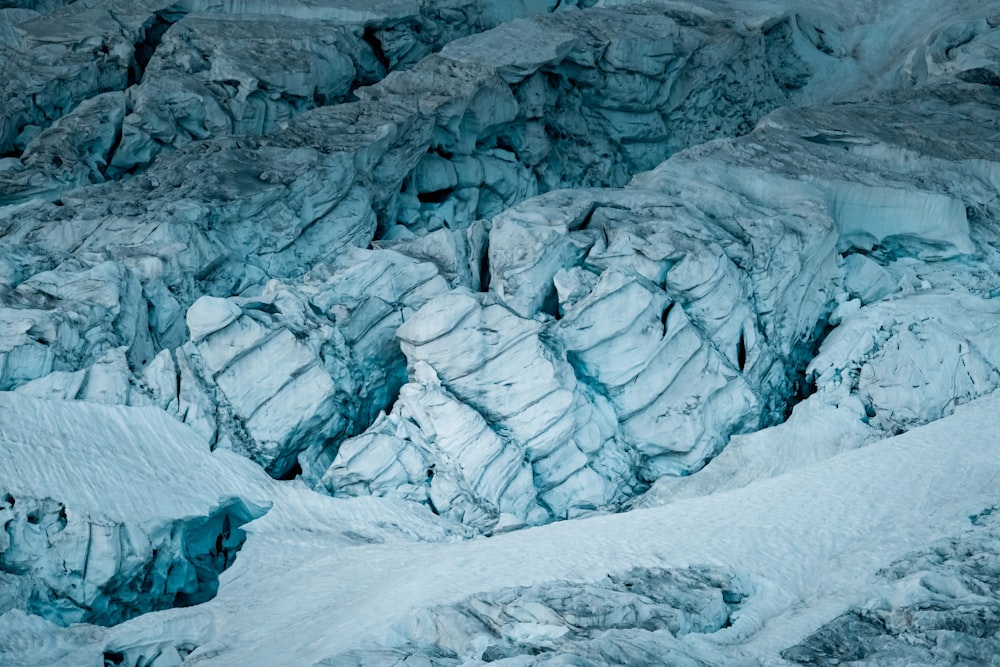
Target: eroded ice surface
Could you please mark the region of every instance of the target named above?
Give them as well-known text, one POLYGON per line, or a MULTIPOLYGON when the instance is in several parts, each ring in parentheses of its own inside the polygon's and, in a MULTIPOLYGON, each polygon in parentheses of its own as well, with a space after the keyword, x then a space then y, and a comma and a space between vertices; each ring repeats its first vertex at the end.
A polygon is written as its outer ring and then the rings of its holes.
POLYGON ((270 512, 285 516, 277 521, 290 527, 299 522, 303 534, 331 532, 323 537, 332 545, 392 539, 393 534, 412 539, 441 539, 464 533, 457 525, 433 524, 430 516, 413 515, 406 503, 382 502, 401 511, 397 528, 386 525, 370 502, 353 502, 332 507, 333 501, 297 485, 279 485, 254 464, 226 450, 210 451, 205 440, 158 408, 114 407, 83 401, 43 400, 0 391, 0 437, 5 453, 0 543, 0 599, 4 612, 36 614, 61 625, 83 622, 110 625, 151 610, 196 604, 216 595, 219 574, 234 563, 246 537, 243 525, 270 512), (326 511, 327 529, 311 522, 326 511), (39 450, 52 453, 50 457, 38 457, 39 450))
POLYGON ((433 2, 378 0, 52 2, 0 7, 0 593, 0 663, 21 665, 340 664, 713 664, 982 662, 992 656, 996 451, 1000 249, 1000 13, 976 0, 837 3, 809 8, 778 0, 433 2))
POLYGON ((245 536, 240 526, 264 513, 270 504, 259 475, 245 468, 243 476, 229 473, 228 454, 213 455, 194 433, 157 409, 105 407, 91 404, 38 400, 7 392, 0 394, 0 438, 4 450, 2 524, 4 528, 0 565, 3 581, 3 608, 29 611, 62 624, 81 622, 112 624, 153 609, 203 601, 215 593, 218 573, 231 564, 245 536), (189 492, 180 494, 177 482, 189 483, 189 492), (51 457, 40 461, 37 450, 51 451, 51 457))

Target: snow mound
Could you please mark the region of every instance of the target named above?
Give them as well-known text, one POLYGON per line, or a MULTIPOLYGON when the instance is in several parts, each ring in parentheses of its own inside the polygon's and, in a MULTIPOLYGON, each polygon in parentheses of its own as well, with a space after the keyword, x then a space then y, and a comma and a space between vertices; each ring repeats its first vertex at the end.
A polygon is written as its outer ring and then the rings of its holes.
POLYGON ((6 454, 0 487, 5 491, 0 508, 0 522, 4 527, 0 549, 0 569, 5 575, 5 610, 16 606, 63 624, 83 621, 109 625, 153 609, 200 602, 215 594, 218 574, 231 564, 246 535, 239 527, 264 513, 270 504, 259 474, 243 465, 241 472, 233 473, 225 456, 212 455, 194 433, 157 409, 125 408, 32 399, 9 393, 0 393, 0 441, 6 454), (178 495, 178 485, 190 490, 178 495))

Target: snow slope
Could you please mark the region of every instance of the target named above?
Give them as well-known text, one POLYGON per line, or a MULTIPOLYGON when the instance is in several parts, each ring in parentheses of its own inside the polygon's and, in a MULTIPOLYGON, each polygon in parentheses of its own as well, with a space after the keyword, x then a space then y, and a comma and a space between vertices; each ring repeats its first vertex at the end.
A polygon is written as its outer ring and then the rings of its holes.
MULTIPOLYGON (((200 602, 216 593, 218 573, 231 565, 245 538, 242 525, 269 512, 286 531, 285 541, 299 529, 318 535, 326 547, 399 537, 426 541, 464 535, 464 530, 436 520, 423 510, 397 502, 369 499, 334 501, 295 484, 278 484, 249 460, 224 450, 211 451, 197 433, 157 408, 130 408, 82 402, 40 400, 0 391, 0 444, 5 454, 0 480, 4 492, 0 508, 0 610, 27 610, 63 625, 80 622, 109 625, 154 609, 200 602), (383 515, 387 512, 398 519, 398 527, 385 526, 383 515), (317 514, 330 523, 316 526, 317 514)), ((8 630, 0 655, 20 633, 8 630)))
MULTIPOLYGON (((325 540, 311 539, 270 513, 246 527, 251 537, 233 566, 223 576, 218 597, 198 607, 147 614, 110 629, 92 641, 91 650, 137 654, 141 649, 181 637, 194 648, 188 664, 282 665, 293 654, 296 664, 339 664, 337 656, 351 650, 415 643, 427 647, 442 639, 425 628, 416 635, 406 621, 420 610, 436 605, 454 605, 474 593, 560 581, 592 582, 637 567, 681 568, 708 565, 733 571, 746 596, 731 615, 732 625, 709 635, 688 634, 681 641, 686 652, 718 664, 775 664, 779 653, 830 619, 867 600, 878 587, 877 570, 940 537, 959 534, 970 527, 969 519, 995 504, 1000 454, 993 435, 1000 426, 1000 396, 992 395, 964 406, 955 415, 880 443, 737 490, 649 509, 566 522, 486 538, 443 544, 374 544, 336 548, 325 540)), ((34 665, 30 652, 5 644, 9 664, 34 665)), ((331 519, 329 514, 315 514, 310 521, 321 526, 331 519)), ((479 655, 456 656, 475 665, 479 655)), ((443 627, 435 631, 447 635, 456 630, 443 627)), ((331 508, 344 501, 326 501, 331 508)))

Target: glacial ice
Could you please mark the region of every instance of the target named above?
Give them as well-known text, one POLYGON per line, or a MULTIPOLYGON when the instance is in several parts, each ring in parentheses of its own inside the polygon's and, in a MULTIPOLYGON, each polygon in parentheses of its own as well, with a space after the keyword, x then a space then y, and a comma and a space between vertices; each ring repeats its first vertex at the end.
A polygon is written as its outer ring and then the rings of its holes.
MULTIPOLYGON (((600 664, 614 654, 623 662, 650 660, 653 655, 689 656, 706 664, 775 664, 778 655, 836 617, 882 596, 891 602, 893 585, 877 572, 926 549, 939 539, 957 540, 993 506, 1000 460, 991 438, 997 426, 997 395, 964 404, 955 415, 897 436, 734 491, 643 510, 556 523, 481 539, 459 540, 437 519, 381 498, 331 499, 287 483, 268 482, 274 507, 245 528, 249 536, 232 567, 223 574, 218 595, 205 604, 147 614, 80 638, 80 626, 50 629, 44 640, 20 645, 13 637, 30 637, 34 624, 15 612, 0 616, 0 659, 23 665, 41 664, 59 645, 95 660, 105 653, 121 654, 131 663, 169 647, 211 664, 269 665, 287 658, 290 650, 305 663, 333 663, 350 655, 375 656, 368 664, 413 651, 412 642, 431 650, 438 641, 480 652, 457 655, 477 659, 492 643, 521 651, 548 642, 553 660, 576 658, 600 664), (628 599, 642 606, 657 589, 670 601, 657 609, 680 622, 670 633, 636 627, 604 634, 628 608, 628 599), (558 594, 567 587, 580 593, 585 622, 549 621, 545 609, 572 608, 574 599, 558 594), (711 616, 705 623, 667 610, 684 609, 688 599, 711 616), (580 639, 561 644, 557 636, 568 631, 580 639), (434 618, 470 620, 435 626, 434 618), (726 612, 719 603, 739 603, 726 612), (600 628, 592 640, 586 628, 600 628)), ((219 450, 211 455, 235 461, 222 476, 251 475, 253 466, 219 450)), ((933 550, 915 572, 936 563, 933 550)))
POLYGON ((995 447, 1000 277, 997 17, 977 1, 839 2, 824 8, 769 2, 294 0, 66 3, 58 0, 0 7, 0 440, 0 664, 559 664, 769 664, 850 659, 870 664, 988 660, 994 552, 995 447))
POLYGON ((988 664, 996 658, 997 605, 992 593, 996 588, 996 566, 999 558, 994 506, 969 516, 972 526, 954 537, 937 541, 926 548, 907 554, 879 571, 879 576, 887 581, 889 591, 831 620, 797 644, 782 651, 781 656, 793 663, 808 664, 848 661, 858 665, 963 663, 968 664, 988 664))
POLYGON ((554 665, 567 663, 589 665, 668 660, 671 665, 703 665, 678 639, 692 633, 710 634, 726 627, 746 596, 736 575, 705 566, 685 569, 636 568, 592 582, 547 582, 537 586, 485 591, 453 605, 424 608, 393 630, 405 641, 387 648, 353 650, 330 658, 327 664, 359 665, 410 661, 415 655, 439 665, 459 665, 471 659, 503 665, 526 664, 554 665))
POLYGON ((225 457, 211 454, 197 436, 159 410, 148 408, 124 408, 34 399, 0 392, 0 436, 5 454, 0 522, 5 530, 0 536, 3 610, 17 609, 37 614, 63 625, 82 622, 110 625, 148 611, 176 605, 199 603, 215 594, 219 572, 230 566, 246 535, 239 526, 265 513, 269 503, 264 488, 229 473, 225 457), (54 461, 40 464, 35 453, 40 446, 52 452, 54 461), (177 494, 176 483, 182 479, 191 484, 185 494, 177 494), (100 456, 101 450, 113 446, 113 456, 100 456), (91 424, 87 432, 78 428, 81 423, 91 424))
POLYGON ((809 373, 814 374, 818 393, 842 394, 846 391, 859 397, 870 423, 885 430, 904 430, 914 425, 928 423, 951 413, 955 406, 991 392, 1000 380, 1000 354, 995 334, 1000 323, 995 302, 968 295, 936 293, 930 291, 881 302, 863 308, 831 333, 810 365, 809 373))

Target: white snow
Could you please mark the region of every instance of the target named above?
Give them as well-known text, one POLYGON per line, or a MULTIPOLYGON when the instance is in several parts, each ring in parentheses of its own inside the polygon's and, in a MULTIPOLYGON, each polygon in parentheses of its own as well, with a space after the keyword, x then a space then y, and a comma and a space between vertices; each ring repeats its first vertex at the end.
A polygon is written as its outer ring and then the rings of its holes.
MULTIPOLYGON (((711 564, 732 566, 751 585, 733 626, 710 636, 690 635, 684 640, 707 657, 774 664, 777 652, 852 605, 862 603, 872 594, 876 569, 940 536, 955 534, 968 525, 968 517, 995 503, 995 482, 1000 476, 1000 451, 992 436, 1000 426, 1000 396, 993 395, 968 404, 955 415, 897 437, 741 489, 677 502, 661 507, 558 523, 488 538, 447 544, 395 544, 336 548, 305 535, 270 514, 247 527, 252 535, 232 568, 224 574, 218 597, 202 606, 147 614, 108 631, 110 645, 124 647, 165 639, 175 627, 200 628, 191 660, 203 665, 274 665, 294 657, 298 664, 312 664, 352 648, 393 644, 393 629, 416 610, 430 605, 454 603, 474 592, 555 580, 588 581, 622 570, 622 565, 663 567, 711 564)), ((323 514, 309 521, 326 523, 323 514)))
POLYGON ((213 452, 188 429, 159 409, 111 407, 84 402, 41 401, 8 392, 0 392, 0 440, 4 453, 4 464, 0 473, 0 487, 15 497, 22 495, 57 498, 86 520, 140 523, 162 517, 186 517, 200 515, 227 498, 240 497, 266 508, 269 504, 268 478, 243 458, 224 451, 213 452), (178 488, 189 487, 185 494, 178 494, 178 488))
POLYGON ((211 334, 224 328, 239 317, 243 313, 236 304, 228 300, 209 296, 202 296, 187 310, 186 321, 190 334, 191 340, 196 343, 211 334))

